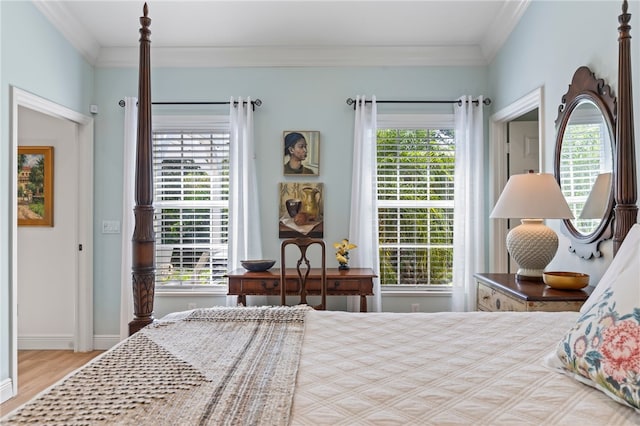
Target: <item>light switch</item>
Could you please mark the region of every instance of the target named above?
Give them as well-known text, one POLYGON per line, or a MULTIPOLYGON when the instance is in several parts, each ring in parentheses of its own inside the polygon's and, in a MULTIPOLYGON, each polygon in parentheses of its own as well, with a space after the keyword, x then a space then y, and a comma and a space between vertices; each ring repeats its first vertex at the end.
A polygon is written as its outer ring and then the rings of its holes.
POLYGON ((102 233, 105 234, 119 234, 120 232, 120 221, 108 220, 104 220, 102 224, 102 233))

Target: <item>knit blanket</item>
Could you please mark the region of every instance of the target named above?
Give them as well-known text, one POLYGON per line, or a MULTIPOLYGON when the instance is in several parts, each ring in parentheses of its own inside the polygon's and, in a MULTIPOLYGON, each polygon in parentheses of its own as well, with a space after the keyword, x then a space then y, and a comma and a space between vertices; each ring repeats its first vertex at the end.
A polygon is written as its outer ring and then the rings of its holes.
POLYGON ((304 321, 308 306, 293 307, 223 308, 200 309, 170 316, 143 329, 53 386, 3 419, 1 423, 9 425, 18 424, 77 425, 81 424, 160 425, 195 424, 236 425, 287 425, 289 421, 304 329, 304 321))

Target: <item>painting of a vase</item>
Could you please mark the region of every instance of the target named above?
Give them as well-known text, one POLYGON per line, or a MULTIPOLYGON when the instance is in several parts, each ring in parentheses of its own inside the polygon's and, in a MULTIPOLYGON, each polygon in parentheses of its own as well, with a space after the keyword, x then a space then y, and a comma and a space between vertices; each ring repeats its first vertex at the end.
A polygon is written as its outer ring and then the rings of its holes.
POLYGON ((310 183, 288 182, 286 183, 280 183, 279 222, 279 238, 290 238, 304 236, 319 238, 323 237, 323 183, 310 183))

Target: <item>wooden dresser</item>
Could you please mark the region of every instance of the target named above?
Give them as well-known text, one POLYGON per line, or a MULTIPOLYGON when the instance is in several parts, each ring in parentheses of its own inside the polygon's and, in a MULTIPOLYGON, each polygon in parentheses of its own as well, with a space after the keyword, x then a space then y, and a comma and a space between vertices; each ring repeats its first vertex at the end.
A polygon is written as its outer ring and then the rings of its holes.
MULTIPOLYGON (((347 270, 340 270, 336 268, 327 268, 326 272, 327 280, 327 296, 344 296, 355 295, 360 296, 360 312, 367 312, 367 303, 366 296, 373 295, 373 278, 376 276, 371 268, 351 268, 347 270)), ((280 295, 280 269, 273 269, 263 272, 250 272, 244 269, 237 269, 227 274, 228 279, 229 295, 237 295, 239 304, 246 305, 246 295, 280 295)), ((307 295, 320 295, 321 269, 312 268, 307 283, 307 295)), ((287 294, 299 294, 299 285, 296 270, 292 268, 286 270, 287 294)))
POLYGON ((588 286, 580 290, 558 290, 548 287, 541 281, 529 281, 517 279, 515 274, 499 273, 482 273, 474 275, 477 287, 477 309, 483 311, 546 311, 550 312, 563 311, 578 311, 589 296, 593 288, 588 286))

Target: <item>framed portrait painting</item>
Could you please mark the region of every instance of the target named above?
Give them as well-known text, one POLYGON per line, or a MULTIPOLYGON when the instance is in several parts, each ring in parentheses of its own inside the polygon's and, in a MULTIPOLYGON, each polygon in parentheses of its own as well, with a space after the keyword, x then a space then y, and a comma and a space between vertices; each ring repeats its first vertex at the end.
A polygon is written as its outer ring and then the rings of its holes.
POLYGON ((319 176, 320 161, 319 157, 320 149, 320 131, 283 131, 283 175, 290 175, 319 176))
POLYGON ((54 174, 53 165, 53 157, 54 149, 50 146, 19 146, 18 151, 18 177, 17 181, 18 221, 18 226, 53 226, 53 178, 54 174))
POLYGON ((279 194, 279 238, 293 238, 303 236, 315 238, 323 238, 323 218, 324 202, 323 183, 288 183, 280 183, 279 194))

